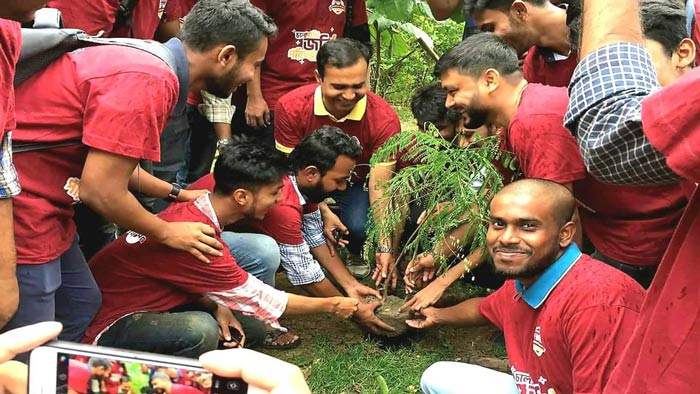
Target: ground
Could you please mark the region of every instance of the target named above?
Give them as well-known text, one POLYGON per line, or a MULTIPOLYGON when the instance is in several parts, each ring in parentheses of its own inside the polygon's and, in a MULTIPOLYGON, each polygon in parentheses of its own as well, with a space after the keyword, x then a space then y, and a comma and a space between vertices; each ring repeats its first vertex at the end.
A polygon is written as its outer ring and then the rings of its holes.
MULTIPOLYGON (((281 351, 264 351, 269 354, 300 366, 306 375, 313 394, 392 393, 420 393, 419 381, 422 371, 434 362, 446 360, 472 362, 481 364, 494 362, 502 368, 507 364, 504 360, 505 350, 491 340, 499 334, 495 327, 462 328, 439 327, 412 334, 405 344, 394 346, 383 346, 375 340, 366 338, 365 334, 352 323, 326 314, 286 318, 282 320, 283 326, 290 328, 302 338, 302 344, 296 349, 281 351)), ((455 286, 445 298, 449 304, 482 291, 465 286, 455 286)), ((287 291, 298 292, 287 281, 284 274, 277 274, 278 287, 287 291)))

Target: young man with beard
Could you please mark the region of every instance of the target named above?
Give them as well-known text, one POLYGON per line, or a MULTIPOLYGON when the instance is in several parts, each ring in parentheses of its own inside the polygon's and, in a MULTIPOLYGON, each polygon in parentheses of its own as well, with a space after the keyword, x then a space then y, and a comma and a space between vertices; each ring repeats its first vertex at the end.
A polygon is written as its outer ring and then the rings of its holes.
POLYGON ((162 60, 145 51, 123 46, 103 45, 80 49, 64 55, 22 84, 16 91, 17 113, 16 141, 54 147, 15 154, 15 164, 25 191, 15 199, 15 228, 18 257, 18 278, 21 298, 18 312, 8 326, 17 327, 41 321, 60 320, 65 326, 60 339, 79 341, 100 305, 100 294, 78 246, 73 219, 73 205, 82 202, 121 227, 133 230, 174 249, 186 251, 204 261, 209 261, 204 255, 221 256, 221 243, 214 239, 215 229, 203 223, 167 222, 147 212, 129 191, 129 187, 155 197, 187 199, 196 197, 196 193, 183 192, 138 170, 138 160, 160 160, 159 134, 176 104, 190 89, 205 90, 224 96, 250 79, 264 58, 268 36, 275 32, 275 26, 261 11, 243 0, 201 0, 193 10, 184 26, 180 39, 173 39, 167 43, 180 77, 162 60), (179 79, 189 82, 189 86, 180 86, 179 79))
MULTIPOLYGON (((263 321, 281 330, 278 319, 284 314, 331 313, 348 319, 357 309, 358 300, 343 297, 311 298, 285 293, 266 285, 241 269, 226 248, 222 257, 212 259, 211 264, 201 264, 190 254, 167 247, 150 237, 130 231, 96 255, 90 262, 90 267, 103 295, 103 304, 87 331, 84 342, 113 347, 191 357, 196 357, 217 347, 220 329, 224 341, 236 346, 244 344, 245 338, 238 340, 231 338, 237 329, 242 335, 248 333, 230 312, 234 310, 263 321)), ((221 242, 222 228, 244 219, 260 220, 281 198, 282 178, 287 168, 281 154, 250 143, 241 143, 225 149, 215 167, 213 192, 205 194, 190 202, 172 205, 158 216, 166 222, 185 221, 199 222, 216 228, 216 239, 221 242)))
POLYGON ((487 246, 497 271, 510 278, 499 290, 484 298, 473 298, 449 308, 425 308, 416 319, 406 321, 413 327, 424 328, 436 325, 474 326, 492 323, 504 332, 512 376, 475 365, 456 362, 438 362, 427 369, 421 379, 421 387, 426 394, 472 393, 600 393, 620 356, 634 327, 644 296, 644 290, 628 276, 582 253, 573 241, 576 225, 571 221, 576 205, 574 197, 566 187, 550 181, 539 179, 525 179, 507 185, 491 201, 487 246))
MULTIPOLYGON (((357 159, 361 154, 361 148, 354 139, 336 127, 322 126, 299 142, 289 156, 292 172, 283 178, 282 197, 280 203, 270 209, 263 220, 241 222, 236 228, 262 233, 274 238, 279 246, 282 265, 291 284, 298 286, 314 297, 326 297, 341 296, 340 292, 324 274, 323 266, 348 296, 363 301, 365 296, 380 296, 379 292, 360 283, 353 277, 338 254, 331 254, 323 230, 323 222, 318 204, 332 193, 346 189, 348 181, 357 159)), ((373 312, 380 303, 360 303, 358 312, 353 316, 354 321, 373 333, 392 329, 376 317, 373 312)), ((211 190, 214 184, 212 175, 207 175, 190 186, 194 188, 211 190)), ((226 241, 228 232, 224 232, 221 237, 226 241)))
POLYGON ((578 61, 577 51, 570 45, 567 23, 567 15, 565 7, 556 5, 547 0, 464 0, 463 14, 475 17, 478 29, 484 32, 492 32, 501 37, 517 51, 518 56, 527 53, 522 67, 527 81, 553 86, 568 86, 570 80, 578 61))
POLYGON ((649 186, 620 186, 601 183, 588 174, 575 141, 570 132, 563 126, 568 100, 567 89, 529 83, 522 75, 517 63, 517 54, 504 40, 492 33, 483 33, 469 38, 443 55, 436 65, 436 72, 448 94, 446 105, 461 111, 473 126, 488 124, 504 128, 500 135, 502 149, 512 153, 517 159, 524 177, 546 179, 560 183, 572 190, 579 204, 578 212, 585 237, 589 238, 595 249, 593 256, 629 274, 645 287, 649 285, 687 202, 680 184, 649 186))
POLYGON ((13 213, 12 198, 20 193, 21 189, 12 158, 12 132, 15 128, 15 100, 13 83, 16 65, 20 52, 22 39, 19 22, 25 22, 33 19, 35 11, 43 6, 44 0, 9 0, 0 3, 0 69, 2 73, 0 77, 0 286, 3 290, 3 296, 0 300, 0 329, 8 322, 17 309, 19 300, 19 293, 16 275, 16 255, 13 222, 13 213))

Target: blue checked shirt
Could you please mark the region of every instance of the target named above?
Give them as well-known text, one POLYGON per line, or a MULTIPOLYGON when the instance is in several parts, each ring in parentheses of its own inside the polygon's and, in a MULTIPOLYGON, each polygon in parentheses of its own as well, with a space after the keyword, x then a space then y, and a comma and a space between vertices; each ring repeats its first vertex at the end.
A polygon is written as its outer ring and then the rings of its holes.
POLYGON ((12 159, 12 146, 11 131, 7 131, 0 142, 0 199, 6 199, 18 195, 21 191, 21 189, 16 171, 12 159))
POLYGON ((641 45, 627 42, 619 42, 599 49, 582 60, 575 70, 569 89, 570 100, 564 123, 576 136, 587 169, 592 175, 603 182, 615 184, 661 184, 676 183, 682 179, 667 166, 665 157, 652 146, 642 129, 641 116, 642 100, 660 88, 651 58, 641 45))

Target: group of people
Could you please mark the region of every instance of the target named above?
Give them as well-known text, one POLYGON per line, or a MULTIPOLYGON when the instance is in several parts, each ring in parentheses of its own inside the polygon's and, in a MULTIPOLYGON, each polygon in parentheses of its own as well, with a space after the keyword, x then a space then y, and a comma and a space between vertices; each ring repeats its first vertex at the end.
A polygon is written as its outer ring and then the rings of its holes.
MULTIPOLYGON (((370 275, 378 283, 389 275, 401 245, 398 236, 381 239, 371 263, 361 258, 369 206, 387 204, 385 184, 408 164, 395 160, 369 165, 372 155, 402 128, 396 110, 367 88, 371 49, 364 1, 169 0, 136 2, 128 12, 114 2, 52 0, 47 4, 62 11, 65 25, 92 34, 160 40, 172 59, 168 61, 136 46, 94 45, 67 53, 19 84, 13 81, 21 46, 20 22, 29 22, 43 1, 10 1, 0 8, 3 128, 0 203, 0 279, 5 295, 0 301, 3 331, 56 319, 64 325, 59 339, 196 358, 217 348, 250 347, 291 348, 301 340, 279 322, 283 315, 325 313, 348 319, 375 334, 394 330, 374 315, 381 293, 359 280, 370 275), (275 274, 280 266, 307 297, 275 289, 275 274), (342 259, 336 248, 348 248, 342 259), (117 227, 125 233, 114 239, 117 227)), ((436 255, 445 251, 429 251, 408 262, 403 275, 408 289, 424 287, 403 306, 413 315, 406 323, 420 330, 438 324, 466 325, 493 324, 503 331, 512 375, 464 363, 440 362, 430 367, 420 380, 425 393, 484 392, 533 393, 694 391, 693 356, 700 348, 696 318, 700 301, 693 268, 698 228, 698 138, 697 109, 698 5, 692 0, 596 0, 551 2, 546 0, 428 1, 437 16, 462 11, 477 30, 440 57, 435 67, 436 83, 418 88, 410 106, 422 133, 433 126, 458 149, 469 148, 476 135, 497 136, 500 148, 517 158, 519 180, 509 183, 491 199, 485 252, 478 250, 437 277, 436 255), (486 298, 473 298, 450 308, 433 307, 447 287, 469 271, 479 284, 496 290, 486 298)), ((463 225, 450 235, 469 245, 469 233, 463 225)), ((461 260, 460 250, 449 250, 454 261, 461 260)))

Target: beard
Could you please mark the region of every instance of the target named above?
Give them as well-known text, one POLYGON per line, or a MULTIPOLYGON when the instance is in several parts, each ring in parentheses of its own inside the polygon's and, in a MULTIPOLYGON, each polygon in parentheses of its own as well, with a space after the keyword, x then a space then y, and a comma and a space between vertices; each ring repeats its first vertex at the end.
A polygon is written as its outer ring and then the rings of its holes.
POLYGON ((485 125, 488 117, 488 112, 483 110, 476 109, 472 109, 467 111, 468 121, 464 123, 464 128, 470 130, 477 129, 485 125))
MULTIPOLYGON (((507 268, 503 269, 499 269, 494 261, 494 269, 497 274, 509 279, 531 279, 539 276, 548 268, 552 265, 557 258, 560 248, 558 243, 555 243, 550 246, 542 257, 536 260, 531 260, 524 265, 517 269, 511 269, 507 268)), ((529 252, 532 257, 532 251, 526 251, 519 249, 510 249, 506 247, 498 247, 501 251, 524 252, 529 252)))
POLYGON ((308 187, 300 187, 299 189, 300 191, 307 201, 315 203, 319 203, 325 200, 325 199, 331 195, 323 189, 323 185, 320 180, 316 185, 308 187))
POLYGON ((236 81, 236 77, 239 68, 237 64, 230 72, 220 76, 211 76, 206 79, 206 91, 220 98, 227 98, 238 85, 236 81))

